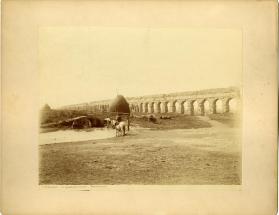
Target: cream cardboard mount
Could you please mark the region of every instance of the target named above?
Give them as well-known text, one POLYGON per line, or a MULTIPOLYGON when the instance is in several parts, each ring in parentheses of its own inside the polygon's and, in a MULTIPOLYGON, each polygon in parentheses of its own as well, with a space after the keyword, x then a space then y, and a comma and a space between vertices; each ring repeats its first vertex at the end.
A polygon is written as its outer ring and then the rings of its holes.
POLYGON ((277 93, 278 7, 276 1, 91 1, 28 1, 2 0, 1 70, 1 214, 8 214, 216 214, 275 214, 277 210, 277 93))

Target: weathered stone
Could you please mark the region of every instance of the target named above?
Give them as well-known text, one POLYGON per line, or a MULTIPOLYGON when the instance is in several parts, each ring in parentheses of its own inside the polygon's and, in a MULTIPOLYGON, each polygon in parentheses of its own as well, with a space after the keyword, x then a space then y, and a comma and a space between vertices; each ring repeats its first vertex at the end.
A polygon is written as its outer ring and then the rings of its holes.
MULTIPOLYGON (((127 102, 130 104, 131 112, 150 113, 178 113, 190 115, 194 115, 215 114, 216 112, 216 102, 221 99, 222 103, 222 110, 221 112, 225 113, 230 111, 229 102, 231 99, 235 99, 240 100, 240 94, 239 89, 235 88, 223 88, 221 89, 213 89, 197 91, 185 92, 174 93, 153 95, 138 97, 127 97, 127 102), (206 113, 205 111, 205 101, 209 101, 209 107, 206 113), (196 110, 194 108, 194 102, 197 101, 196 110), (177 107, 175 104, 178 103, 177 107)), ((97 101, 88 103, 84 103, 75 105, 71 105, 60 108, 62 109, 78 110, 99 111, 108 111, 109 106, 108 105, 112 100, 104 100, 102 101, 97 101)))

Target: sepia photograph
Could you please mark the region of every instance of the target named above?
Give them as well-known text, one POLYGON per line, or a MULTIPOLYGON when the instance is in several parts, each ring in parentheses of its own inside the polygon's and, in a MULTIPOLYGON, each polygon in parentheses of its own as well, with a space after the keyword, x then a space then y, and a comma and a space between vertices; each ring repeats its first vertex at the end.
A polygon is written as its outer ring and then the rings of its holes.
POLYGON ((85 27, 63 27, 52 26, 39 28, 38 55, 40 86, 39 173, 39 185, 242 185, 242 145, 241 141, 242 95, 242 31, 234 29, 200 28, 167 28, 85 27))
POLYGON ((278 143, 278 2, 274 0, 224 1, 125 1, 106 1, 46 0, 42 1, 2 0, 1 7, 1 109, 0 213, 18 215, 67 214, 141 214, 252 215, 277 214, 278 143))

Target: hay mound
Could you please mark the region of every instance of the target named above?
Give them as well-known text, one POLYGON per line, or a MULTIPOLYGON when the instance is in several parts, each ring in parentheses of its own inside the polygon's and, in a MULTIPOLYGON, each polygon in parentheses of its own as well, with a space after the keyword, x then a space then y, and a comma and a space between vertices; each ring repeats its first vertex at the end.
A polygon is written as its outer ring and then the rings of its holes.
POLYGON ((119 95, 117 95, 117 96, 111 103, 109 107, 109 111, 111 112, 124 113, 128 113, 129 115, 130 111, 129 104, 124 97, 125 96, 119 95))

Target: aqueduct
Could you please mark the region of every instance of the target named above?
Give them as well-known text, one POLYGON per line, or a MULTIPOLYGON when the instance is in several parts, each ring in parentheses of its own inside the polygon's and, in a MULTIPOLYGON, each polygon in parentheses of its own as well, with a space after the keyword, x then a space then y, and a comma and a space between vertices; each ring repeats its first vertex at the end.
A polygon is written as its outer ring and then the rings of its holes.
MULTIPOLYGON (((131 113, 177 113, 191 115, 202 115, 219 113, 234 112, 239 110, 240 104, 241 102, 239 89, 231 87, 232 88, 225 88, 204 90, 187 92, 164 94, 150 95, 138 97, 128 97, 126 98, 130 106, 131 113)), ((63 107, 65 109, 95 111, 101 111, 105 112, 108 110, 111 100, 104 100, 102 101, 97 101, 93 102, 67 106, 63 107)))

